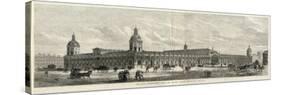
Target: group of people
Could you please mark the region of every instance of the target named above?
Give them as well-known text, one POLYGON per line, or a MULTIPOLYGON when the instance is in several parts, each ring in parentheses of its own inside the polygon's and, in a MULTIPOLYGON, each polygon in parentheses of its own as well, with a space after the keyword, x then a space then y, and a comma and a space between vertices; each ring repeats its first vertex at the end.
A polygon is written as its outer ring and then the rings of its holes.
MULTIPOLYGON (((130 77, 130 73, 129 70, 123 70, 125 71, 120 71, 118 74, 119 81, 128 81, 130 77)), ((144 72, 140 70, 137 70, 135 73, 135 79, 141 81, 139 80, 144 80, 143 72, 144 74, 144 72)))

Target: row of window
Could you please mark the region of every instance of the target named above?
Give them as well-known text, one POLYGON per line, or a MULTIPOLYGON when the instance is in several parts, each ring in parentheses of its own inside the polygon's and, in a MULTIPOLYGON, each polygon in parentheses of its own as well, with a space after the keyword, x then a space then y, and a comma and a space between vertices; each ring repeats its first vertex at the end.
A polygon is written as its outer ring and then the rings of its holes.
MULTIPOLYGON (((90 64, 105 65, 109 65, 114 66, 130 64, 134 64, 133 61, 124 61, 126 60, 120 61, 107 60, 98 62, 84 61, 71 61, 67 63, 74 64, 90 64)), ((169 61, 138 61, 138 64, 176 64, 183 63, 181 64, 194 63, 209 63, 209 60, 200 60, 202 61, 194 60, 184 60, 186 61, 180 60, 182 61, 175 60, 171 60, 169 61)))
MULTIPOLYGON (((178 57, 197 57, 195 58, 200 57, 210 57, 207 55, 189 55, 173 54, 139 54, 135 56, 143 58, 159 57, 173 57, 171 58, 178 57)), ((103 56, 99 56, 101 58, 107 58, 111 57, 116 58, 125 57, 129 58, 134 56, 129 56, 126 54, 111 54, 109 55, 103 56)), ((88 59, 95 58, 98 56, 93 55, 78 55, 76 56, 71 56, 71 58, 79 59, 84 58, 88 59)))

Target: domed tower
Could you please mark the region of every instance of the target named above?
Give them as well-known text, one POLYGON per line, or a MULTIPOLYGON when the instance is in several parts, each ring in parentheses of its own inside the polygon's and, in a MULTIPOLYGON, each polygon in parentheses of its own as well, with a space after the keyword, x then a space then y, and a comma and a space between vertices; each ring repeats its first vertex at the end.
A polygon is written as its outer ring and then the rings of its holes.
POLYGON ((247 51, 247 55, 249 58, 252 57, 252 50, 249 44, 247 51))
POLYGON ((75 34, 73 32, 72 39, 72 40, 68 42, 67 47, 67 55, 74 55, 79 54, 80 45, 79 44, 76 40, 75 38, 75 34))
POLYGON ((187 44, 186 43, 185 41, 184 50, 187 50, 188 48, 187 44))
POLYGON ((143 51, 142 46, 142 40, 139 34, 138 35, 138 30, 135 26, 134 31, 134 33, 131 37, 129 41, 129 49, 130 51, 139 52, 143 51))

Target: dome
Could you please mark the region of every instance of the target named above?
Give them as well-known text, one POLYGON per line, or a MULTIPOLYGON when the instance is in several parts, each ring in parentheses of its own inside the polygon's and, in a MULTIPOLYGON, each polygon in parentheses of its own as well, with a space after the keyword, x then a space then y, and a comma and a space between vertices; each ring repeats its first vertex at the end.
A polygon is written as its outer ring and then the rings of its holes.
POLYGON ((252 56, 252 50, 250 46, 250 44, 247 50, 247 55, 248 57, 252 56))
POLYGON ((250 46, 248 46, 247 52, 252 52, 252 50, 250 46))
POLYGON ((130 41, 142 41, 140 36, 138 35, 133 35, 130 39, 130 41))
POLYGON ((72 38, 72 40, 66 45, 69 47, 80 47, 80 45, 75 39, 75 35, 73 33, 72 38))
POLYGON ((77 41, 73 40, 72 40, 66 45, 69 47, 80 47, 79 43, 77 41))
POLYGON ((136 28, 134 28, 134 34, 131 36, 130 41, 142 41, 140 35, 138 33, 138 29, 136 28))

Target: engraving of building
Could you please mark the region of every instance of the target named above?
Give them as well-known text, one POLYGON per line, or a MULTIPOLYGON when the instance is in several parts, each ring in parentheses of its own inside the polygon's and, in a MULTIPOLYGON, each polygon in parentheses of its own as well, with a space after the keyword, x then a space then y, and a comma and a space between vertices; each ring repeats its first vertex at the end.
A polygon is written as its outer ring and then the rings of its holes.
POLYGON ((129 50, 120 50, 110 49, 98 48, 94 48, 92 53, 79 54, 79 50, 80 46, 76 39, 73 33, 72 39, 67 45, 67 55, 64 56, 64 69, 69 70, 75 68, 86 69, 84 70, 95 68, 93 67, 106 66, 111 69, 116 68, 126 68, 130 67, 137 68, 143 68, 149 66, 158 66, 163 69, 163 65, 167 64, 171 66, 186 66, 209 65, 215 65, 226 66, 229 64, 246 64, 251 63, 252 50, 249 46, 246 51, 246 55, 237 55, 221 54, 216 51, 212 49, 207 48, 193 49, 189 49, 186 43, 184 44, 183 49, 177 50, 153 51, 147 51, 143 49, 143 42, 138 32, 138 28, 135 27, 133 30, 134 32, 129 41, 129 50))

